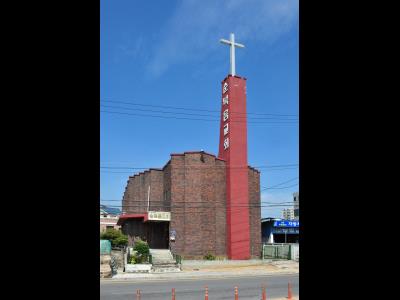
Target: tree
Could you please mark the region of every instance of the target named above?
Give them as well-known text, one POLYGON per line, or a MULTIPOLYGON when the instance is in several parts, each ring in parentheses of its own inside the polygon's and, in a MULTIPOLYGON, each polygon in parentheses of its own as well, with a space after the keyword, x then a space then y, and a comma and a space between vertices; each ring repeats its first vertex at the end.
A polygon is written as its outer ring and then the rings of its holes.
POLYGON ((127 245, 128 241, 128 237, 121 232, 120 230, 112 229, 107 229, 106 231, 101 233, 100 235, 100 239, 109 240, 111 241, 112 246, 123 246, 127 245))
POLYGON ((116 246, 126 246, 128 243, 128 238, 127 236, 122 234, 121 236, 120 236, 115 239, 114 238, 114 242, 116 246))

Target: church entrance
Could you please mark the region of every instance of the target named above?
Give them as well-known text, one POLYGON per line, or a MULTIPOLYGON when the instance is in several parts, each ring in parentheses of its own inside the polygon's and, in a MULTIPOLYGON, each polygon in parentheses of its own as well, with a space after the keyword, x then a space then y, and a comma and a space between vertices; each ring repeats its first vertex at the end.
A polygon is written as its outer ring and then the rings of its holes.
POLYGON ((151 222, 146 222, 145 231, 146 238, 150 248, 153 249, 169 249, 169 222, 167 221, 149 221, 151 222))

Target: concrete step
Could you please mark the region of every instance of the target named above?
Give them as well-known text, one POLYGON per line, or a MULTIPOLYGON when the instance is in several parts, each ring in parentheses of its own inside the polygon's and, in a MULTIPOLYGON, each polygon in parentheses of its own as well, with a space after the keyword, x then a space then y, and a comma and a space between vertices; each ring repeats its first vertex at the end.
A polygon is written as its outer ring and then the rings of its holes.
POLYGON ((158 265, 156 266, 163 265, 172 265, 170 264, 175 265, 176 263, 176 261, 172 260, 164 260, 160 261, 153 261, 153 265, 158 265))
POLYGON ((153 261, 153 262, 160 261, 172 261, 174 260, 171 252, 167 249, 150 249, 150 254, 152 255, 153 261))
POLYGON ((150 249, 150 253, 152 256, 152 273, 166 273, 179 272, 181 271, 174 258, 173 257, 172 253, 167 249, 150 249))
POLYGON ((156 256, 152 256, 153 260, 164 260, 162 261, 166 260, 175 261, 175 260, 172 256, 172 254, 170 257, 166 257, 162 256, 164 257, 156 256))
POLYGON ((170 250, 168 249, 150 249, 150 252, 157 253, 170 253, 170 250))
POLYGON ((169 267, 167 268, 152 268, 152 273, 172 273, 181 272, 180 268, 178 267, 169 267))
POLYGON ((170 263, 167 263, 153 264, 153 267, 161 268, 166 267, 177 267, 177 264, 174 262, 170 263))

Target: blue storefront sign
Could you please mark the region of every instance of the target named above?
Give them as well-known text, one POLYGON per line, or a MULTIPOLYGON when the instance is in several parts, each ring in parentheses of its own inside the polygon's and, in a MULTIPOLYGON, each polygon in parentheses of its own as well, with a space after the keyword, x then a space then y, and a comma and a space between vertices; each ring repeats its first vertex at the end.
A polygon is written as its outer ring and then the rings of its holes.
POLYGON ((276 227, 299 227, 299 221, 283 220, 279 221, 275 221, 273 226, 276 227))
POLYGON ((299 234, 299 229, 297 228, 293 228, 293 227, 291 228, 273 228, 271 231, 272 233, 277 234, 299 234))

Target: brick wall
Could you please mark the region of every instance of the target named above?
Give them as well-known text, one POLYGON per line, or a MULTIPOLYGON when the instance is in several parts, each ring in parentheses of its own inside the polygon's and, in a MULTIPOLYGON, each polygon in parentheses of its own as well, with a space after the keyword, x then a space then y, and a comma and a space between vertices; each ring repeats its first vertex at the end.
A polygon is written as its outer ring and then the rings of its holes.
POLYGON ((216 233, 215 231, 216 239, 216 256, 226 256, 226 173, 225 162, 221 160, 215 160, 215 169, 214 186, 215 202, 218 209, 215 210, 215 215, 216 233))
POLYGON ((176 230, 177 235, 176 240, 173 244, 172 250, 188 258, 202 257, 209 253, 220 256, 225 256, 226 250, 226 214, 225 205, 226 201, 225 188, 225 163, 214 156, 206 153, 197 152, 193 153, 188 152, 171 156, 171 180, 172 218, 170 228, 176 230))
POLYGON ((176 230, 176 241, 171 243, 171 248, 172 252, 180 254, 184 253, 185 249, 185 234, 184 230, 185 226, 185 208, 182 204, 185 199, 185 175, 184 160, 182 156, 171 156, 170 165, 170 178, 169 187, 167 184, 167 189, 169 189, 171 194, 170 198, 171 204, 171 215, 170 230, 176 230))
POLYGON ((149 210, 160 211, 169 211, 169 209, 164 206, 164 171, 156 169, 151 169, 129 177, 125 190, 122 203, 123 210, 127 213, 142 213, 147 212, 149 185, 150 187, 150 203, 149 210))
MULTIPOLYGON (((164 175, 162 170, 158 170, 152 169, 150 171, 150 205, 149 210, 152 211, 169 211, 169 208, 165 207, 164 204, 164 175)), ((146 201, 147 199, 147 193, 146 195, 146 201)))
MULTIPOLYGON (((148 185, 151 184, 150 197, 150 210, 171 211, 171 220, 169 230, 176 230, 176 241, 171 243, 171 250, 175 253, 182 255, 187 258, 200 258, 209 253, 218 256, 226 257, 226 173, 225 162, 210 154, 199 152, 186 152, 182 154, 172 154, 170 160, 162 170, 152 169, 138 174, 129 178, 123 199, 123 207, 126 213, 144 213, 147 209, 147 199, 148 185)), ((253 257, 259 256, 261 249, 261 207, 250 207, 251 253, 253 257)), ((250 167, 248 171, 249 179, 249 201, 251 205, 260 205, 260 173, 250 167)), ((144 234, 146 224, 141 219, 127 222, 122 229, 126 233, 130 233, 129 241, 131 245, 133 235, 140 236, 144 234)))
POLYGON ((261 201, 260 194, 260 173, 256 170, 252 168, 248 168, 249 188, 249 203, 250 207, 249 211, 250 225, 250 252, 252 257, 260 257, 261 255, 261 209, 260 205, 261 201))

